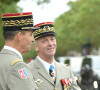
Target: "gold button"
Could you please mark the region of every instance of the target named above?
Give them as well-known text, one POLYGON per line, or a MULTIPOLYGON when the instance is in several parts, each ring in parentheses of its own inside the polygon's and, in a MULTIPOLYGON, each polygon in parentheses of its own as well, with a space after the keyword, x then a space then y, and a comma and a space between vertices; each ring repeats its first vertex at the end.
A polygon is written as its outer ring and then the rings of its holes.
POLYGON ((57 88, 54 89, 57 90, 57 88))

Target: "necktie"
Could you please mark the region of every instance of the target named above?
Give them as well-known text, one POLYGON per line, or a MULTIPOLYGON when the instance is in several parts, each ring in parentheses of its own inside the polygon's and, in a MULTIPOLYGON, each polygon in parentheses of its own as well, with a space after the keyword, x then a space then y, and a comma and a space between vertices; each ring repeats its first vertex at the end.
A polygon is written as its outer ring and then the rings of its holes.
POLYGON ((55 75, 53 69, 54 71, 54 67, 51 65, 50 64, 49 73, 52 78, 54 82, 54 85, 56 80, 55 79, 55 75))

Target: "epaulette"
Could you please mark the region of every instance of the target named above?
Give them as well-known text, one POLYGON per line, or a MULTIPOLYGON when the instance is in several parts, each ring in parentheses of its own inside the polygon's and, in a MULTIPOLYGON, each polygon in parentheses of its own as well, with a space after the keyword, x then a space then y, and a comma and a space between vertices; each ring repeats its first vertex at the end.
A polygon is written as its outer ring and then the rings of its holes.
POLYGON ((18 62, 22 61, 24 60, 19 60, 21 59, 17 60, 16 60, 11 63, 11 65, 13 65, 18 62))

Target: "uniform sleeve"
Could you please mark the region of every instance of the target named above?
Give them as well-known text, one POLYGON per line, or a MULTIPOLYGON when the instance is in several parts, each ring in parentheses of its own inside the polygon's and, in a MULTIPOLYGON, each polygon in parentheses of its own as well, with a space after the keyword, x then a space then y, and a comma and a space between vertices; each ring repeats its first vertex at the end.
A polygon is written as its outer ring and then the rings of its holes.
POLYGON ((70 68, 72 80, 72 86, 74 89, 75 90, 81 90, 81 89, 77 84, 75 77, 72 71, 71 70, 70 68))
POLYGON ((31 73, 29 69, 25 63, 23 62, 17 62, 15 65, 11 66, 11 68, 9 72, 8 81, 8 82, 7 85, 8 83, 8 88, 11 90, 35 90, 35 84, 31 73))

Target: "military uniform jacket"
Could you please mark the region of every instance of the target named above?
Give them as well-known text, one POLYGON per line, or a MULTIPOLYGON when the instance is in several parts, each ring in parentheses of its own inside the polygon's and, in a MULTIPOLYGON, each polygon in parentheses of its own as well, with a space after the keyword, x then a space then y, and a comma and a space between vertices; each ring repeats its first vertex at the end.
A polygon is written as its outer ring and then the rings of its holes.
POLYGON ((29 69, 26 64, 26 63, 23 62, 23 60, 21 60, 21 58, 15 53, 11 51, 6 49, 2 49, 0 53, 0 90, 35 90, 35 84, 33 80, 32 74, 30 73, 29 69))
POLYGON ((69 66, 67 66, 63 64, 59 63, 55 61, 56 75, 56 83, 55 85, 52 79, 41 62, 37 59, 39 58, 36 58, 36 59, 28 64, 29 67, 32 73, 35 80, 36 85, 37 83, 38 90, 63 90, 63 88, 61 83, 61 79, 72 78, 72 86, 74 89, 75 90, 81 90, 78 86, 75 79, 73 74, 70 69, 69 66))

